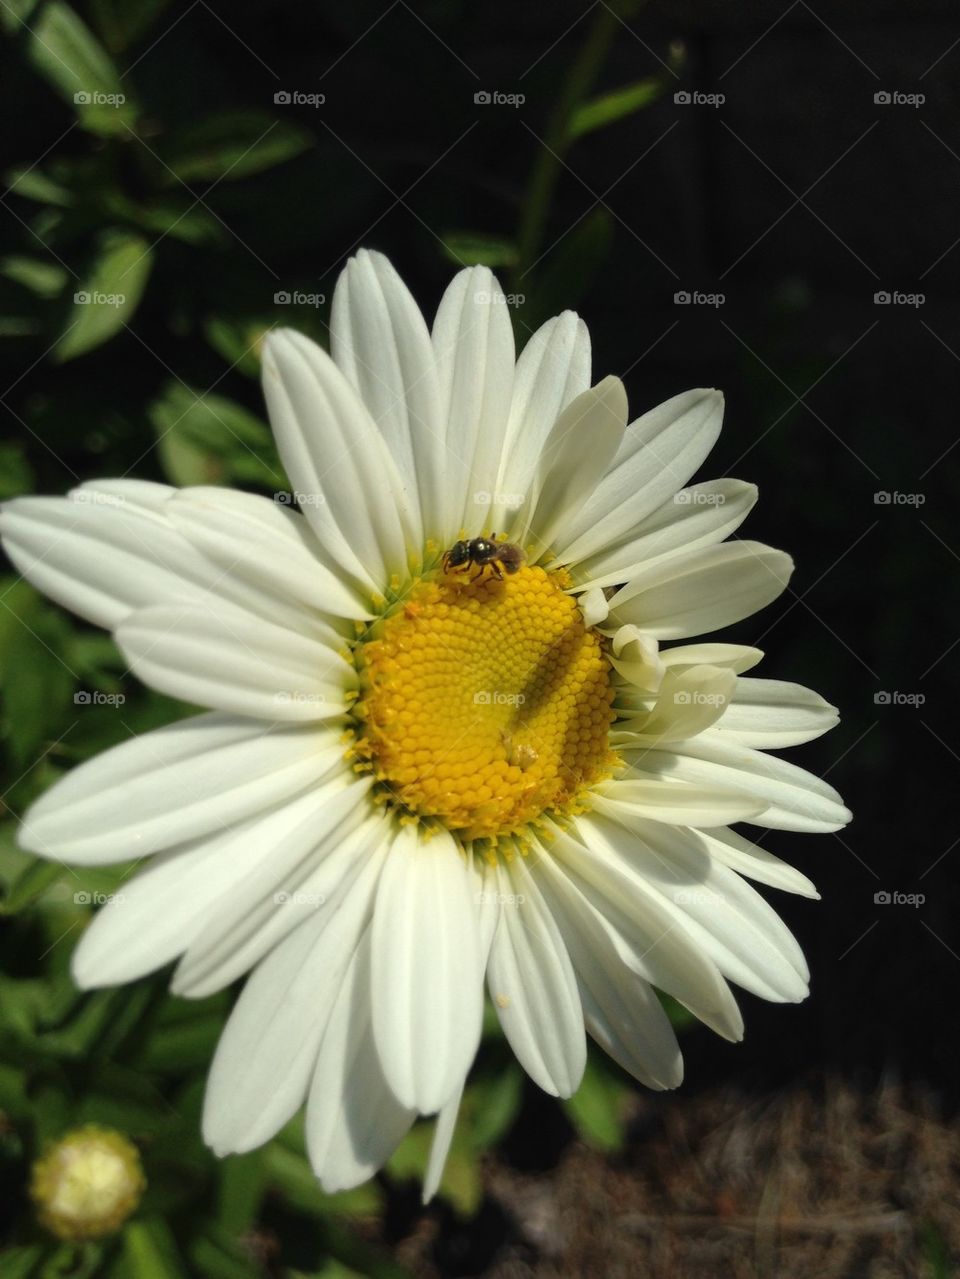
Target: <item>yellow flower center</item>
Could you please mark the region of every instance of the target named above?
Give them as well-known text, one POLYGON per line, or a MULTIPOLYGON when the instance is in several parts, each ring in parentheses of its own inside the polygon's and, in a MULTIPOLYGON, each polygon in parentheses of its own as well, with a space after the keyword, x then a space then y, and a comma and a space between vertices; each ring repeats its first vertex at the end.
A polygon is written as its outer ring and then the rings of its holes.
POLYGON ((354 711, 362 727, 354 751, 373 771, 385 800, 416 816, 435 819, 467 841, 516 834, 545 811, 577 812, 580 793, 609 772, 615 760, 607 744, 614 696, 609 665, 597 634, 586 627, 574 598, 564 593, 565 578, 536 567, 524 567, 499 581, 489 569, 471 581, 477 569, 453 570, 416 586, 407 601, 381 622, 360 652, 362 695, 354 711))

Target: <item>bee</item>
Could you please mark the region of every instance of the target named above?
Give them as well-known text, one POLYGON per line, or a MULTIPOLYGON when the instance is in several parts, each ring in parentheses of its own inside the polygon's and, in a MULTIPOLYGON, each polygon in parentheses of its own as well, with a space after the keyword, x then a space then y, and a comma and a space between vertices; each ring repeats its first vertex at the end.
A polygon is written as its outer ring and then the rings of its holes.
POLYGON ((521 548, 511 543, 504 542, 498 543, 494 532, 490 538, 477 537, 468 541, 459 540, 444 554, 442 562, 444 573, 468 565, 477 565, 479 570, 471 580, 477 580, 488 566, 492 569, 497 579, 502 579, 504 572, 511 575, 517 572, 522 564, 525 555, 521 548))

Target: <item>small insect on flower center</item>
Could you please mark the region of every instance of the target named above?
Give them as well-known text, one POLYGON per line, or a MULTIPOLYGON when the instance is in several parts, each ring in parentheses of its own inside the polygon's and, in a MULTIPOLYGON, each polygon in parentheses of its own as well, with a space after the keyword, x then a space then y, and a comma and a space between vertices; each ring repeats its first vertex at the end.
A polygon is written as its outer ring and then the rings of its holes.
POLYGON ((562 575, 523 565, 516 549, 491 538, 455 544, 435 579, 419 582, 406 601, 380 622, 359 652, 362 694, 355 709, 359 727, 354 753, 379 781, 382 799, 405 813, 441 823, 467 841, 517 834, 547 810, 559 815, 580 810, 584 790, 609 773, 615 761, 608 744, 613 695, 609 665, 597 634, 586 626, 562 575))

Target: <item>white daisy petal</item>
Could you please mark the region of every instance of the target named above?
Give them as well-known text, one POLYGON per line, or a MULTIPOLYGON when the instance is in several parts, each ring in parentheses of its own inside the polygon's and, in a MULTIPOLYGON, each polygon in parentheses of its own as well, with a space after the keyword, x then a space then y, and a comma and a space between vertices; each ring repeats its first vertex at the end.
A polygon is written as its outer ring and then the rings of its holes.
POLYGON ((618 823, 597 815, 597 827, 621 869, 634 878, 635 891, 654 899, 679 921, 701 951, 712 959, 724 976, 763 999, 779 1002, 796 1002, 806 997, 809 973, 798 944, 770 906, 735 873, 711 858, 707 845, 693 832, 653 823, 618 823))
MULTIPOLYGON (((610 811, 622 812, 657 821, 698 827, 751 819, 765 811, 764 801, 751 794, 745 787, 741 791, 715 786, 674 783, 652 778, 627 776, 598 783, 593 792, 594 803, 600 811, 610 806, 610 811)), ((637 769, 642 768, 642 757, 637 769)))
POLYGON ((400 1103, 426 1114, 438 1111, 468 1071, 479 1042, 482 1017, 482 971, 476 906, 471 897, 471 883, 464 857, 448 834, 440 831, 424 841, 412 827, 402 827, 393 842, 378 890, 373 926, 372 1008, 374 1037, 387 1080, 400 1103))
POLYGON ((370 1009, 371 945, 369 928, 360 942, 345 973, 319 1049, 308 1098, 305 1131, 310 1164, 328 1195, 357 1185, 371 1176, 389 1157, 414 1122, 416 1110, 400 1105, 386 1082, 374 1043, 370 1009))
POLYGON ((358 590, 375 594, 382 592, 393 574, 407 575, 407 539, 411 524, 416 522, 416 492, 406 489, 386 442, 356 392, 326 352, 302 335, 289 330, 272 330, 263 343, 263 388, 280 454, 304 510, 317 536, 358 590))
POLYGON ((307 847, 314 847, 338 820, 344 808, 354 808, 363 800, 366 788, 344 777, 337 768, 326 781, 290 802, 212 837, 206 837, 155 857, 130 880, 124 883, 90 923, 73 955, 72 970, 77 984, 86 989, 130 981, 163 966, 184 952, 198 938, 210 934, 210 919, 237 904, 245 913, 256 908, 264 896, 283 885, 283 860, 289 856, 291 838, 305 834, 307 847))
POLYGON ((591 356, 589 334, 585 324, 573 312, 566 312, 546 322, 528 341, 517 361, 512 400, 503 447, 503 456, 495 491, 491 494, 490 521, 493 530, 510 527, 513 512, 522 506, 534 481, 542 447, 560 414, 578 396, 589 389, 591 356))
POLYGON ((446 425, 444 466, 445 472, 441 543, 449 543, 457 537, 461 528, 479 534, 488 518, 489 495, 494 491, 500 469, 513 389, 515 351, 512 326, 505 297, 496 279, 486 267, 477 266, 459 272, 443 294, 432 331, 432 340, 439 377, 441 413, 446 425))
POLYGON ((520 527, 522 541, 533 540, 536 559, 544 555, 554 561, 558 558, 551 553, 556 539, 564 537, 564 529, 572 513, 580 510, 614 456, 626 426, 627 398, 622 382, 614 377, 607 377, 571 402, 558 418, 544 444, 520 527))
POLYGON ((627 969, 600 915, 546 851, 536 862, 534 871, 549 906, 559 924, 577 974, 582 1005, 588 1031, 608 1055, 642 1083, 656 1090, 678 1087, 683 1077, 682 1057, 670 1021, 651 985, 627 969))
POLYGON ((583 1018, 574 971, 557 926, 521 857, 508 868, 499 868, 500 893, 504 902, 488 963, 488 987, 502 1027, 520 1063, 537 1084, 551 1095, 569 1097, 579 1086, 587 1058, 583 1018))
POLYGON ((421 1201, 425 1205, 431 1201, 439 1188, 452 1141, 463 1093, 463 1085, 461 1085, 439 1111, 437 1118, 424 1177, 421 1201))
POLYGON ((720 667, 696 666, 683 668, 669 668, 663 676, 656 700, 648 713, 617 725, 617 730, 631 729, 640 743, 652 744, 682 740, 693 737, 707 729, 725 714, 738 679, 731 670, 720 667))
POLYGON ((204 835, 215 834, 312 786, 343 759, 337 732, 320 726, 269 727, 260 722, 213 713, 190 718, 125 742, 76 767, 41 796, 26 813, 18 838, 23 849, 89 866, 144 856, 204 835))
MULTIPOLYGON (((220 570, 198 558, 189 541, 163 518, 164 504, 156 502, 149 507, 127 491, 109 492, 83 487, 66 498, 42 497, 18 498, 4 504, 0 516, 0 527, 5 549, 18 571, 35 587, 92 623, 112 629, 133 609, 165 600, 195 600, 210 596, 231 599, 231 586, 220 570)), ((240 599, 256 608, 260 602, 239 588, 240 599)))
POLYGON ((648 567, 680 553, 689 553, 720 542, 739 527, 757 500, 756 486, 735 480, 726 479, 707 482, 682 490, 633 529, 628 539, 608 546, 576 565, 577 584, 605 587, 626 582, 648 567))
POLYGON ((747 791, 768 804, 762 813, 747 819, 755 824, 780 829, 823 833, 840 829, 849 821, 851 816, 833 787, 810 773, 777 757, 744 747, 723 736, 715 727, 693 740, 674 744, 667 750, 643 750, 637 764, 645 773, 665 779, 704 785, 727 787, 740 793, 747 791))
POLYGON ((266 863, 262 862, 239 891, 222 900, 215 918, 210 920, 203 933, 192 939, 177 967, 171 985, 172 993, 189 998, 203 998, 228 986, 253 967, 303 921, 320 913, 331 917, 383 843, 382 817, 369 814, 365 789, 340 776, 350 793, 344 793, 336 804, 327 801, 321 822, 303 824, 292 830, 266 863))
POLYGON ((372 616, 358 594, 342 581, 306 519, 288 506, 251 494, 197 486, 177 492, 165 509, 169 522, 221 571, 228 573, 240 572, 270 599, 280 596, 303 605, 304 612, 317 609, 340 618, 363 619, 372 616))
POLYGON ((761 883, 805 897, 819 899, 819 894, 811 880, 800 872, 765 849, 725 826, 698 830, 697 836, 708 845, 711 856, 740 874, 761 883))
POLYGON ((626 872, 612 853, 603 824, 589 816, 578 820, 577 841, 555 827, 555 839, 550 845, 571 881, 604 918, 613 931, 622 959, 635 973, 678 1000, 720 1036, 737 1042, 742 1036, 743 1022, 734 998, 715 964, 704 954, 685 927, 667 905, 638 890, 637 877, 626 872))
POLYGON ((369 919, 380 860, 370 859, 363 876, 330 919, 321 913, 294 931, 260 965, 246 983, 221 1036, 210 1070, 204 1104, 203 1137, 218 1155, 248 1151, 262 1144, 276 1133, 304 1102, 322 1040, 356 948, 369 919))
POLYGON ((718 730, 744 746, 766 749, 784 748, 812 740, 833 728, 839 721, 838 710, 815 692, 800 685, 775 680, 739 678, 732 698, 717 726, 718 730))
POLYGON ((792 559, 784 553, 758 543, 735 541, 672 557, 654 568, 643 570, 610 599, 610 613, 617 625, 633 624, 662 640, 715 631, 757 612, 778 597, 785 588, 793 569, 792 559))
POLYGON ((717 666, 727 668, 738 674, 750 669, 763 658, 762 650, 746 646, 724 643, 706 643, 686 645, 677 645, 667 649, 660 649, 659 657, 664 666, 678 668, 703 665, 717 666))
MULTIPOLYGON (((380 253, 361 250, 341 273, 333 297, 330 326, 331 355, 361 397, 388 444, 406 488, 420 494, 419 508, 429 521, 442 493, 445 425, 441 410, 439 380, 428 328, 417 305, 388 259, 380 253)), ((416 524, 411 531, 417 539, 442 536, 442 529, 416 524)))
POLYGON ((267 721, 315 721, 340 715, 347 709, 346 692, 357 685, 355 667, 337 651, 343 643, 333 631, 312 639, 263 620, 254 621, 239 611, 222 606, 215 611, 180 603, 138 610, 121 623, 116 632, 117 643, 134 673, 147 685, 185 702, 267 721))
POLYGON ((576 562, 626 538, 635 526, 686 484, 710 451, 719 433, 723 414, 723 396, 716 390, 693 390, 672 398, 629 425, 614 463, 581 511, 572 513, 564 541, 553 549, 567 562, 576 562))

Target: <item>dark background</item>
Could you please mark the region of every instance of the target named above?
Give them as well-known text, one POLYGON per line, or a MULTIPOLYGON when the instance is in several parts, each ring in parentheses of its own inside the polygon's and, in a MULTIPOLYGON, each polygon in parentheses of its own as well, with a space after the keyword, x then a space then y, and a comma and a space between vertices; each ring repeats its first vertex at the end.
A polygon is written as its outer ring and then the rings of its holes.
MULTIPOLYGON (((730 474, 759 484, 761 499, 743 534, 789 550, 798 569, 784 598, 728 635, 767 651, 760 674, 809 684, 841 708, 842 725, 827 737, 788 755, 839 787, 855 821, 835 837, 766 833, 763 843, 814 878, 824 900, 812 904, 767 891, 799 938, 812 966, 812 995, 802 1007, 769 1006, 744 994, 747 1039, 734 1047, 697 1028, 686 1035, 687 1091, 733 1082, 749 1092, 838 1070, 866 1089, 890 1075, 928 1083, 951 1106, 956 1097, 957 825, 960 540, 956 530, 960 348, 960 22, 951 4, 654 4, 614 13, 603 5, 234 3, 228 11, 203 1, 164 9, 116 57, 145 106, 141 137, 106 142, 72 126, 73 114, 26 64, 22 29, 5 46, 3 169, 50 159, 108 165, 119 190, 147 205, 157 187, 155 153, 178 128, 236 108, 283 114, 311 135, 301 155, 239 182, 189 181, 190 198, 213 210, 221 230, 201 245, 156 232, 151 280, 129 327, 85 357, 57 365, 45 351, 57 331, 57 312, 44 308, 38 332, 4 341, 0 355, 7 432, 24 446, 39 491, 63 492, 80 475, 164 476, 144 410, 174 374, 261 412, 258 388, 206 340, 207 321, 224 314, 306 325, 322 336, 324 311, 276 314, 275 290, 331 291, 344 260, 361 244, 387 252, 430 317, 454 266, 443 247, 452 233, 467 231, 513 240, 524 221, 530 181, 588 38, 610 41, 587 97, 659 75, 666 89, 651 105, 564 147, 538 243, 512 267, 497 268, 505 289, 527 295, 517 314, 518 344, 549 313, 575 306, 592 330, 595 378, 615 372, 625 379, 634 415, 691 385, 717 385, 727 394, 726 428, 703 476, 730 474), (326 94, 321 108, 273 105, 278 90, 326 94), (678 290, 723 294, 722 306, 676 304, 678 290), (526 95, 522 106, 474 103, 482 90, 526 95), (876 903, 879 891, 924 894, 921 906, 876 903), (875 303, 877 291, 923 294, 922 305, 875 303), (674 102, 678 90, 726 96, 718 106, 674 102), (876 102, 879 92, 925 95, 921 105, 876 102), (880 692, 922 695, 922 704, 877 704, 880 692), (878 504, 876 493, 914 496, 878 504)), ((84 213, 44 234, 50 252, 78 278, 104 213, 92 182, 77 192, 84 213)), ((5 252, 47 252, 28 228, 37 207, 11 193, 0 212, 5 252)), ((92 25, 122 13, 120 6, 79 6, 92 25)))

